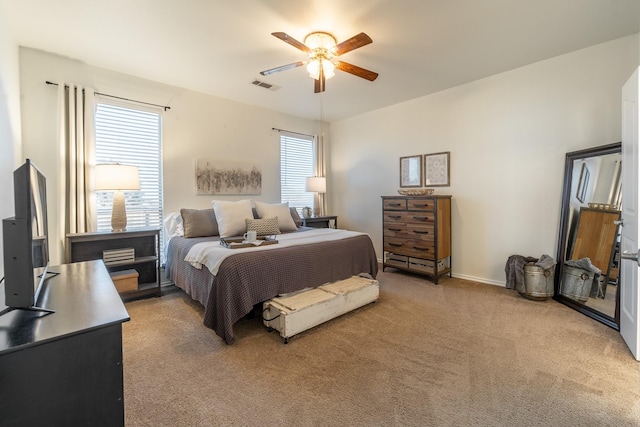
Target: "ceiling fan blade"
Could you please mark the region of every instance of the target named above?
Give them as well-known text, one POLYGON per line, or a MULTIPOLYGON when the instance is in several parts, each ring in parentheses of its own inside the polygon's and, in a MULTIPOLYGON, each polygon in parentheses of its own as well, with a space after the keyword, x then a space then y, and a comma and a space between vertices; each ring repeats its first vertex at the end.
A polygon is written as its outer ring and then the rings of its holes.
POLYGON ((378 77, 378 73, 359 67, 358 66, 341 61, 337 61, 334 65, 338 69, 362 78, 366 79, 370 81, 374 81, 378 77))
POLYGON ((283 32, 273 32, 272 35, 289 44, 306 53, 310 52, 310 49, 303 43, 302 43, 283 32))
POLYGON ((372 39, 368 35, 362 32, 336 45, 335 50, 336 55, 338 56, 358 48, 368 44, 372 43, 372 39))
POLYGON ((299 61, 297 62, 281 66, 266 70, 260 72, 261 75, 266 76, 275 73, 288 70, 290 69, 299 67, 305 64, 305 62, 303 61, 299 61))
POLYGON ((324 72, 321 68, 319 74, 319 79, 314 80, 314 93, 318 93, 326 91, 325 90, 326 78, 325 80, 324 72))

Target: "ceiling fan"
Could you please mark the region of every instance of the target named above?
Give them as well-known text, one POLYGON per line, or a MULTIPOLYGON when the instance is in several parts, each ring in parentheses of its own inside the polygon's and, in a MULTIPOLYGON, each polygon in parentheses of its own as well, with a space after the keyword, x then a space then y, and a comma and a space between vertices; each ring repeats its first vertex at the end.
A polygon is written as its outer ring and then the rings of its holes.
POLYGON ((341 61, 333 61, 336 57, 371 43, 372 39, 366 34, 362 32, 338 44, 334 36, 326 32, 313 32, 306 36, 303 43, 283 32, 274 32, 272 35, 308 54, 309 61, 300 61, 259 72, 264 76, 302 66, 306 64, 308 73, 314 80, 314 93, 325 91, 325 80, 331 78, 334 74, 334 70, 338 69, 373 82, 378 77, 378 73, 341 61))

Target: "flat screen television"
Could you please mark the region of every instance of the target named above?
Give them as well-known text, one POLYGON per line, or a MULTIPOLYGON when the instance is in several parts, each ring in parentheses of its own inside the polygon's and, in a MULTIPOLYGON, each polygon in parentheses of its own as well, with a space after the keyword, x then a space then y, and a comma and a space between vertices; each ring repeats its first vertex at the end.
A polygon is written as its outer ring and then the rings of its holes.
POLYGON ((22 309, 50 312, 52 311, 37 305, 40 292, 47 277, 49 262, 48 228, 47 215, 46 179, 43 173, 35 166, 31 160, 27 159, 25 163, 13 172, 14 187, 15 217, 3 219, 3 239, 5 280, 5 305, 10 309, 22 309))

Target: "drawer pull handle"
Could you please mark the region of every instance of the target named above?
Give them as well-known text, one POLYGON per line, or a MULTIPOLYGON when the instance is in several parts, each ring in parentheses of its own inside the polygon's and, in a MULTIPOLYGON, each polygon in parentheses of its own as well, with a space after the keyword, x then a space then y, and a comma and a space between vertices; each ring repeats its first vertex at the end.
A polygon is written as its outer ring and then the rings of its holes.
POLYGON ((391 243, 387 243, 391 246, 396 247, 400 247, 403 245, 401 244, 391 243))
POLYGON ((414 204, 415 207, 426 207, 429 205, 425 204, 414 204))
POLYGON ((413 246, 413 249, 420 250, 428 251, 429 249, 428 247, 426 248, 421 247, 413 246))
POLYGON ((388 217, 391 219, 399 219, 402 217, 398 215, 389 215, 388 217))
POLYGON ((398 232, 399 232, 402 230, 398 228, 388 228, 389 231, 398 232))
POLYGON ((420 216, 422 217, 414 216, 413 219, 415 220, 426 221, 427 219, 426 217, 420 216))
POLYGON ((401 204, 399 203, 391 203, 388 205, 393 206, 401 206, 401 204))
POLYGON ((427 231, 413 230, 414 233, 419 234, 429 234, 429 232, 427 231))

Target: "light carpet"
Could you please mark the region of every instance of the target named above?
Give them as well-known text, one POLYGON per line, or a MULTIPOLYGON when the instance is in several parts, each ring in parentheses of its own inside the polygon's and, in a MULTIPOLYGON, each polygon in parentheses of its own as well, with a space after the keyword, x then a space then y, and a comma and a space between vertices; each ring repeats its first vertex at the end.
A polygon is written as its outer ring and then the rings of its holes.
POLYGON ((131 426, 590 426, 640 426, 640 364, 634 360, 618 332, 552 300, 532 301, 501 287, 448 278, 435 285, 424 278, 395 272, 379 273, 380 300, 294 337, 285 345, 276 331, 268 333, 260 318, 243 319, 234 326, 235 344, 228 345, 202 324, 203 308, 181 291, 126 304, 132 320, 123 325, 126 425, 131 426))

